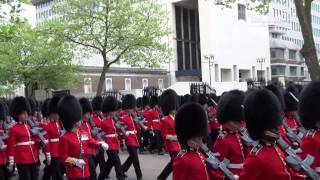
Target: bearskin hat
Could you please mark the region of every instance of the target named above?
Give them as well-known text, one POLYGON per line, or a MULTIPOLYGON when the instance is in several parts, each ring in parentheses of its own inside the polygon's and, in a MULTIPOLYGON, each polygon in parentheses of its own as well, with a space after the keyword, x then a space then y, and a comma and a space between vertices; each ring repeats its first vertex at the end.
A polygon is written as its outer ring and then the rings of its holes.
POLYGON ((178 105, 178 97, 175 91, 171 89, 168 89, 163 92, 160 98, 160 106, 164 115, 167 116, 173 111, 176 110, 176 109, 178 105))
POLYGON ((271 84, 265 87, 265 88, 271 91, 278 99, 280 103, 282 110, 284 111, 286 107, 285 105, 283 93, 283 89, 277 88, 279 87, 273 84, 271 84))
POLYGON ((298 91, 299 95, 300 98, 301 91, 302 92, 304 87, 302 85, 298 84, 295 85, 295 86, 298 91))
POLYGON ((242 121, 243 119, 243 103, 245 96, 244 92, 239 90, 233 90, 224 94, 221 98, 218 105, 217 110, 217 118, 218 122, 222 124, 227 122, 230 121, 242 121))
POLYGON ((26 99, 28 100, 30 107, 30 115, 34 116, 36 111, 36 103, 33 99, 29 98, 26 99))
POLYGON ((158 97, 156 96, 151 96, 150 99, 150 107, 152 108, 156 106, 157 104, 158 106, 158 97))
POLYGON ((92 105, 91 105, 90 101, 86 98, 82 97, 84 98, 80 98, 79 101, 80 104, 82 108, 82 112, 85 114, 86 113, 92 113, 93 111, 92 105))
POLYGON ((137 105, 137 108, 142 108, 143 106, 142 98, 140 96, 139 99, 138 97, 136 101, 137 105))
POLYGON ((142 99, 143 107, 145 107, 149 105, 150 101, 149 97, 147 96, 143 96, 142 99))
POLYGON ((10 105, 10 116, 17 121, 18 121, 18 115, 24 112, 26 112, 30 115, 31 114, 31 110, 30 105, 28 101, 25 97, 19 96, 21 97, 15 97, 12 101, 10 105))
POLYGON ((206 137, 208 134, 208 127, 207 116, 205 111, 202 106, 196 103, 188 103, 184 105, 177 111, 175 118, 175 128, 177 136, 178 139, 181 145, 185 147, 187 146, 187 141, 192 138, 198 136, 202 137, 206 137))
POLYGON ((198 99, 198 103, 202 105, 208 104, 208 100, 206 95, 204 94, 199 94, 198 99))
POLYGON ((289 85, 284 94, 285 109, 286 112, 295 111, 298 109, 298 104, 299 104, 295 99, 293 96, 296 96, 294 97, 299 98, 299 94, 298 89, 293 85, 289 85))
POLYGON ((7 111, 4 103, 2 102, 0 102, 0 120, 5 120, 7 116, 7 111))
POLYGON ((49 98, 45 100, 42 104, 41 108, 41 112, 43 117, 47 117, 48 115, 48 105, 51 99, 49 98))
POLYGON ((190 94, 186 94, 182 97, 184 97, 184 104, 190 102, 191 95, 190 94))
POLYGON ((61 97, 59 96, 54 96, 54 97, 50 99, 50 102, 49 100, 47 107, 48 105, 47 110, 47 115, 49 116, 50 114, 54 114, 58 113, 58 104, 61 99, 61 97))
POLYGON ((111 96, 107 96, 104 100, 102 106, 102 111, 103 113, 107 113, 112 112, 117 110, 117 103, 118 103, 115 97, 111 96))
POLYGON ((217 104, 217 98, 216 94, 212 93, 210 93, 208 99, 208 106, 215 106, 214 102, 213 102, 214 100, 217 104))
POLYGON ((130 109, 134 109, 136 106, 136 100, 135 96, 131 94, 128 94, 124 96, 122 102, 122 109, 125 110, 130 109))
POLYGON ((282 124, 282 112, 280 103, 277 97, 270 91, 266 89, 262 89, 260 90, 255 90, 249 93, 245 100, 244 105, 244 117, 247 127, 249 133, 251 137, 255 140, 257 140, 261 138, 266 130, 272 130, 276 128, 282 124))
POLYGON ((73 128, 74 124, 80 121, 82 117, 82 110, 81 106, 79 102, 75 97, 71 95, 66 95, 68 96, 65 96, 59 101, 58 106, 58 113, 62 122, 64 128, 68 131, 69 131, 73 128))
POLYGON ((101 96, 97 96, 93 98, 91 103, 92 105, 93 111, 101 111, 102 109, 103 98, 101 96))
POLYGON ((308 86, 306 86, 302 92, 300 97, 299 112, 300 119, 303 126, 307 129, 317 129, 316 124, 320 119, 320 81, 310 83, 308 86))
POLYGON ((192 94, 189 99, 189 102, 194 103, 198 103, 199 102, 198 99, 198 94, 192 94))

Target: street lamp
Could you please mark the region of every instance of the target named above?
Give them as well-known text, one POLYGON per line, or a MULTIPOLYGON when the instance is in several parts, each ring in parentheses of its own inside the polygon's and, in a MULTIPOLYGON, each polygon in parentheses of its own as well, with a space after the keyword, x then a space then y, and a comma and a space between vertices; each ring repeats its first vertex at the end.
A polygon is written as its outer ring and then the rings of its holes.
POLYGON ((211 88, 211 68, 214 64, 215 55, 212 54, 212 55, 205 56, 204 58, 207 60, 208 60, 209 70, 210 86, 211 88))
POLYGON ((260 82, 262 85, 263 78, 262 80, 263 70, 263 62, 264 64, 266 60, 267 59, 262 57, 257 59, 257 63, 260 64, 261 68, 261 72, 260 70, 261 74, 260 82))

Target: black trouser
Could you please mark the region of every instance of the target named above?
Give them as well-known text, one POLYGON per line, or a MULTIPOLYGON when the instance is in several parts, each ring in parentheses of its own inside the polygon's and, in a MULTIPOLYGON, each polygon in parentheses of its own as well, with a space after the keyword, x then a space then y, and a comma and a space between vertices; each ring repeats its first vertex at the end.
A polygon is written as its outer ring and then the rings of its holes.
POLYGON ((165 167, 158 177, 156 178, 159 180, 163 180, 167 179, 167 178, 170 174, 172 171, 172 167, 174 158, 177 156, 178 152, 169 152, 170 157, 171 157, 170 161, 165 167))
POLYGON ((35 164, 17 164, 17 166, 19 177, 20 180, 36 180, 38 179, 39 171, 39 167, 38 163, 33 163, 35 164))
POLYGON ((52 180, 63 180, 64 178, 63 164, 61 162, 58 157, 52 157, 51 161, 51 165, 50 166, 46 165, 44 169, 44 174, 42 178, 42 180, 50 180, 52 176, 52 180))
POLYGON ((118 152, 114 150, 108 150, 107 152, 108 158, 107 162, 104 165, 100 173, 98 180, 103 180, 108 176, 109 176, 111 170, 114 165, 115 168, 116 176, 118 180, 124 180, 125 178, 124 173, 122 168, 120 159, 118 155, 118 152))
POLYGON ((161 153, 163 146, 163 142, 161 134, 161 131, 154 131, 154 136, 152 140, 152 144, 151 149, 154 150, 152 149, 157 149, 159 153, 160 151, 161 153))
MULTIPOLYGON (((214 145, 217 138, 219 134, 219 130, 217 129, 212 129, 210 135, 211 137, 212 145, 214 145)), ((211 148, 213 147, 208 147, 211 148)))
POLYGON ((127 147, 127 150, 129 154, 129 156, 122 166, 124 172, 127 172, 131 165, 133 164, 135 171, 136 175, 138 179, 142 177, 142 173, 141 170, 138 156, 137 149, 136 147, 127 147))
POLYGON ((99 165, 100 171, 101 174, 103 167, 105 163, 104 150, 101 148, 100 148, 98 153, 95 157, 95 166, 96 168, 98 164, 99 165))
POLYGON ((0 168, 0 179, 3 180, 9 180, 10 178, 10 174, 7 169, 6 166, 7 165, 1 165, 0 168))
POLYGON ((92 155, 87 155, 89 168, 90 178, 90 180, 97 180, 97 179, 96 169, 95 171, 96 168, 94 159, 96 158, 92 155))
POLYGON ((152 136, 150 132, 151 131, 144 131, 143 133, 142 131, 143 141, 143 147, 148 148, 149 148, 150 142, 151 138, 152 140, 152 136))

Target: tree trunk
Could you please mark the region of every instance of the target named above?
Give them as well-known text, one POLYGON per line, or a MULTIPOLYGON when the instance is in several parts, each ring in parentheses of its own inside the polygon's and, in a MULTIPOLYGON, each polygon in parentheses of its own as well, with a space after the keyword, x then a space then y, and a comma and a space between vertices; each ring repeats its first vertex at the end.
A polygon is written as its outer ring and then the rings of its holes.
POLYGON ((97 90, 96 96, 101 96, 102 94, 103 89, 105 81, 105 75, 106 73, 109 68, 107 61, 107 58, 105 53, 102 53, 103 61, 104 61, 104 65, 100 76, 98 85, 97 90))
POLYGON ((317 53, 313 36, 312 28, 311 11, 311 6, 312 0, 304 0, 304 4, 301 0, 294 0, 295 5, 298 19, 301 27, 302 35, 304 40, 304 44, 301 50, 301 55, 305 58, 305 62, 308 68, 310 75, 312 81, 320 80, 320 67, 317 55, 317 53))

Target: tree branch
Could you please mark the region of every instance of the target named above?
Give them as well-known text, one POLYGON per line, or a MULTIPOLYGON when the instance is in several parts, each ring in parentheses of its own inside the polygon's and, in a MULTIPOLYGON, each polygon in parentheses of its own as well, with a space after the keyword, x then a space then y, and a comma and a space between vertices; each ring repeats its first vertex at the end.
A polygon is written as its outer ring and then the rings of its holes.
POLYGON ((99 47, 89 44, 87 44, 83 42, 78 41, 74 39, 73 38, 66 35, 62 35, 70 41, 76 44, 78 44, 86 47, 90 47, 97 50, 101 52, 102 52, 104 51, 99 48, 99 47))

